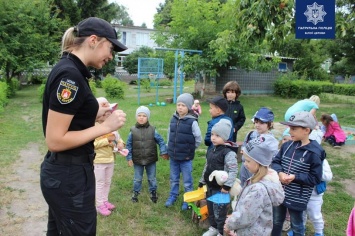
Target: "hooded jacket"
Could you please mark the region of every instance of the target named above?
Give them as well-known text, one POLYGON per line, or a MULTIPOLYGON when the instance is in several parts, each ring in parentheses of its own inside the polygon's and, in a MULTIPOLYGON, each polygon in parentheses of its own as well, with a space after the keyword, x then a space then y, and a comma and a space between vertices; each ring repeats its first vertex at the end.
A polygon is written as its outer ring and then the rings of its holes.
POLYGON ((285 195, 285 199, 283 203, 284 206, 293 210, 300 211, 305 211, 314 186, 320 183, 322 178, 322 162, 326 156, 324 149, 314 140, 310 140, 309 144, 301 146, 301 141, 290 141, 283 144, 280 150, 274 158, 272 162, 272 167, 277 173, 282 172, 288 174, 295 174, 295 179, 290 184, 284 185, 285 195))
POLYGON ((273 227, 273 207, 282 204, 284 197, 284 192, 277 174, 274 170, 270 169, 269 170, 268 174, 262 178, 258 183, 251 183, 250 178, 247 182, 241 193, 235 208, 231 216, 226 220, 227 227, 231 230, 236 230, 238 236, 251 236, 270 235, 273 227))

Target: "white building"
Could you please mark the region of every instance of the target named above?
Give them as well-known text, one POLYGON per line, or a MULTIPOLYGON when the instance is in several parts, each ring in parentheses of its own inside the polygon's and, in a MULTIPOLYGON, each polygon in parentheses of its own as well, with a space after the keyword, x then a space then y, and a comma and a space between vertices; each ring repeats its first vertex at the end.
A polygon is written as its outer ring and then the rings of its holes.
POLYGON ((116 59, 118 62, 118 68, 122 68, 122 63, 125 57, 126 56, 142 46, 147 46, 152 48, 156 48, 157 46, 153 39, 152 40, 152 36, 155 31, 154 29, 149 29, 136 26, 123 26, 115 24, 113 24, 113 26, 118 33, 119 35, 119 41, 129 48, 118 55, 116 55, 116 59))

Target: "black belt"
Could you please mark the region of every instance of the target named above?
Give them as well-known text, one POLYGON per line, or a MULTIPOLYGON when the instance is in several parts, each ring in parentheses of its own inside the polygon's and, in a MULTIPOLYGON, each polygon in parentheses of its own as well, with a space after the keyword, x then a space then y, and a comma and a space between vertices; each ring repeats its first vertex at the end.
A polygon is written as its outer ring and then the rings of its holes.
POLYGON ((96 153, 83 155, 73 155, 61 153, 52 152, 48 152, 47 157, 48 155, 49 160, 59 164, 64 164, 68 165, 73 164, 81 164, 88 163, 93 164, 93 161, 95 157, 96 153))

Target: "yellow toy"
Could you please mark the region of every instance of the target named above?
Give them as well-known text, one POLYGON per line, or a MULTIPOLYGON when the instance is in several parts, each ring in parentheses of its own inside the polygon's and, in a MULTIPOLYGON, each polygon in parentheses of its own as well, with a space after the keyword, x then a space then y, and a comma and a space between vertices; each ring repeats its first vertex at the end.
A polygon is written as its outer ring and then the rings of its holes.
POLYGON ((206 205, 202 207, 201 208, 196 206, 195 202, 206 198, 206 196, 207 188, 205 184, 202 188, 198 188, 197 190, 189 192, 184 193, 184 202, 187 202, 188 204, 188 208, 193 210, 197 216, 198 219, 203 220, 207 219, 208 217, 208 212, 207 205, 206 205))

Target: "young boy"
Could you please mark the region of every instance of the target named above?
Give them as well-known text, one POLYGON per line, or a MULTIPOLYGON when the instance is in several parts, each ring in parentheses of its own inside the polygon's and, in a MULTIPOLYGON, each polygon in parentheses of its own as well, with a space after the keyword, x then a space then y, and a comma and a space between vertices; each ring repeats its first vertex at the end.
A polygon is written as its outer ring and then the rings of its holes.
POLYGON ((223 90, 223 94, 228 103, 228 108, 226 112, 226 115, 230 117, 232 119, 234 128, 233 135, 233 142, 237 142, 237 134, 240 129, 244 124, 246 119, 243 106, 242 105, 238 99, 241 93, 241 89, 239 85, 236 81, 229 81, 224 85, 223 90))
MULTIPOLYGON (((208 186, 206 196, 207 198, 219 192, 228 194, 236 179, 238 168, 236 156, 236 152, 238 148, 234 143, 225 143, 230 136, 231 124, 227 119, 222 119, 212 127, 211 134, 211 138, 214 148, 209 150, 207 153, 207 159, 199 184, 199 188, 206 184, 208 186), (228 172, 228 179, 221 187, 214 178, 211 182, 209 179, 210 174, 215 170, 220 170, 228 172)), ((229 204, 218 204, 211 201, 207 201, 207 204, 209 215, 208 219, 211 226, 208 231, 203 234, 203 236, 223 235, 223 228, 226 218, 229 204)))
MULTIPOLYGON (((188 93, 184 93, 177 97, 177 108, 171 119, 168 131, 168 153, 170 160, 170 194, 165 204, 166 208, 172 206, 177 199, 179 192, 180 173, 182 174, 183 180, 184 191, 187 192, 193 191, 192 164, 192 160, 194 159, 195 149, 201 144, 201 132, 197 120, 197 118, 191 108, 194 100, 192 95, 188 93)), ((182 210, 187 210, 188 206, 185 201, 182 205, 182 210)))
POLYGON ((225 114, 228 108, 228 103, 226 99, 220 96, 218 96, 208 101, 210 102, 210 107, 209 111, 212 118, 208 123, 207 131, 205 137, 204 142, 207 147, 208 145, 208 150, 213 147, 212 146, 211 135, 211 130, 214 125, 222 119, 226 119, 231 123, 231 127, 230 134, 227 141, 232 141, 233 139, 233 130, 234 132, 233 122, 231 118, 226 115, 225 114))
MULTIPOLYGON (((254 124, 255 130, 249 132, 244 139, 243 146, 246 146, 249 141, 256 138, 261 136, 266 137, 269 141, 268 147, 273 154, 274 157, 278 151, 279 142, 270 131, 273 128, 274 114, 271 110, 265 107, 261 107, 255 114, 252 119, 254 124)), ((240 176, 241 186, 244 186, 244 184, 252 175, 244 165, 245 159, 242 155, 242 163, 240 169, 240 176)))
POLYGON ((281 236, 282 228, 285 218, 287 209, 290 215, 291 227, 294 236, 304 236, 305 230, 302 214, 307 208, 307 204, 311 195, 314 186, 320 183, 322 178, 322 162, 325 157, 325 152, 321 146, 315 141, 309 139, 309 135, 315 127, 317 123, 314 117, 310 112, 302 111, 290 116, 289 121, 280 123, 290 126, 290 133, 292 140, 287 142, 282 145, 280 150, 272 162, 272 167, 278 174, 285 191, 285 199, 282 205, 273 208, 273 225, 272 236, 281 236))
POLYGON ((156 167, 156 163, 158 160, 157 143, 159 146, 161 158, 168 160, 167 149, 163 138, 159 134, 154 127, 149 124, 150 110, 144 106, 140 106, 136 111, 136 117, 137 123, 130 130, 127 141, 126 146, 129 152, 126 158, 130 167, 134 166, 133 195, 131 199, 134 202, 138 202, 138 196, 141 190, 144 171, 145 168, 149 187, 151 202, 156 203, 158 199, 157 192, 156 167))

